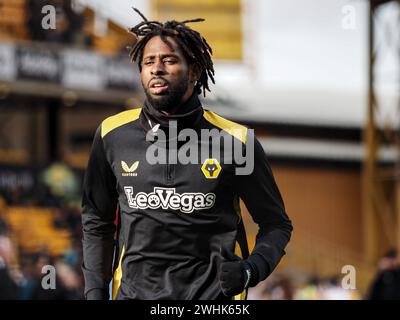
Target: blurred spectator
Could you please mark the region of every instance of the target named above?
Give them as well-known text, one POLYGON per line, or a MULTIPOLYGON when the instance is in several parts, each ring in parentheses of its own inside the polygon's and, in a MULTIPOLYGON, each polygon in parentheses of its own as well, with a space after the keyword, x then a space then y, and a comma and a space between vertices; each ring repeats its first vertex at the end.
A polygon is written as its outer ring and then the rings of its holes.
POLYGON ((35 289, 34 268, 34 258, 31 254, 25 253, 24 253, 20 255, 20 260, 22 271, 23 276, 20 282, 20 288, 19 299, 24 300, 28 300, 32 298, 33 294, 33 290, 35 289))
POLYGON ((71 300, 84 299, 81 284, 81 279, 72 267, 64 262, 59 260, 56 264, 57 275, 61 285, 65 293, 65 297, 67 300, 71 300))
POLYGON ((320 281, 317 277, 313 277, 309 279, 309 280, 305 285, 299 288, 296 292, 294 296, 294 299, 299 300, 320 300, 321 298, 321 293, 319 289, 320 281))
POLYGON ((294 288, 293 282, 291 277, 285 273, 281 272, 273 274, 254 288, 249 289, 248 299, 251 300, 293 300, 294 288))
POLYGON ((59 280, 59 276, 56 269, 55 288, 45 289, 42 284, 43 279, 46 274, 42 273, 45 266, 55 266, 54 259, 47 254, 43 253, 38 256, 36 260, 33 277, 34 287, 32 293, 31 300, 64 300, 68 299, 68 293, 67 291, 59 280))
POLYGON ((293 291, 293 287, 291 281, 289 277, 283 274, 279 274, 274 280, 269 287, 268 287, 264 290, 263 295, 266 299, 273 300, 292 300, 294 292, 293 291))
POLYGON ((10 272, 10 263, 12 258, 13 250, 12 244, 10 239, 7 234, 7 228, 4 222, 0 218, 0 300, 13 300, 18 298, 18 287, 12 276, 10 272))
POLYGON ((58 208, 61 206, 60 201, 51 191, 50 187, 46 186, 40 186, 42 187, 38 188, 37 195, 37 201, 39 206, 45 207, 49 207, 58 208))
POLYGON ((51 188, 43 183, 38 183, 29 196, 26 191, 17 187, 6 190, 0 198, 0 210, 6 210, 10 206, 34 206, 56 208, 60 209, 54 211, 54 226, 69 231, 72 242, 70 247, 61 257, 51 257, 45 246, 39 253, 23 251, 22 247, 13 248, 9 236, 12 232, 0 218, 0 299, 45 300, 60 300, 83 299, 83 279, 81 267, 82 262, 81 231, 80 203, 68 202, 52 192, 51 188), (56 289, 43 289, 42 284, 43 277, 47 275, 41 272, 44 265, 50 265, 56 267, 56 289))
POLYGON ((400 299, 400 267, 399 256, 397 250, 392 249, 384 255, 379 262, 378 267, 378 271, 374 281, 373 281, 368 298, 372 300, 396 300, 400 299))
POLYGON ((30 0, 28 3, 28 9, 30 13, 30 17, 27 23, 29 32, 32 40, 66 43, 81 46, 86 46, 90 45, 91 41, 90 37, 84 32, 85 17, 83 13, 74 11, 71 6, 71 0, 30 0), (42 19, 46 15, 42 13, 42 8, 47 5, 52 5, 56 10, 56 28, 46 30, 42 28, 42 19))
POLYGON ((23 192, 21 188, 19 187, 9 188, 7 195, 6 193, 6 198, 9 205, 18 205, 22 204, 23 200, 23 192))
POLYGON ((332 276, 334 277, 320 279, 316 277, 312 277, 306 284, 302 286, 296 291, 295 296, 295 300, 357 300, 361 299, 361 296, 357 290, 353 289, 346 289, 341 286, 341 278, 337 276, 332 276))
POLYGON ((341 286, 341 278, 337 276, 329 278, 319 278, 316 276, 312 276, 307 280, 301 272, 297 271, 293 273, 277 273, 272 275, 258 286, 249 291, 249 300, 357 300, 361 299, 360 293, 354 289, 346 289, 341 286))
POLYGON ((320 300, 358 300, 361 298, 357 290, 353 289, 346 289, 341 286, 341 280, 339 276, 335 276, 331 278, 321 282, 319 287, 320 295, 320 300))

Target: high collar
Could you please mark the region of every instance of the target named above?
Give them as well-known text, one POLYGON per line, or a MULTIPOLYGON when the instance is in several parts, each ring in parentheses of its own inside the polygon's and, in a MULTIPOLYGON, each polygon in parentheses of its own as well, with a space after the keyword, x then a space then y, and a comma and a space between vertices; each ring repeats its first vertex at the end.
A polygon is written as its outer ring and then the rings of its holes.
POLYGON ((146 133, 154 128, 158 125, 158 129, 162 129, 168 137, 169 126, 172 125, 171 121, 176 122, 178 134, 182 129, 191 128, 195 129, 196 124, 203 114, 203 109, 200 101, 196 93, 193 93, 191 97, 181 106, 179 108, 176 113, 169 115, 165 114, 153 107, 147 99, 144 102, 142 110, 140 117, 140 123, 146 133))

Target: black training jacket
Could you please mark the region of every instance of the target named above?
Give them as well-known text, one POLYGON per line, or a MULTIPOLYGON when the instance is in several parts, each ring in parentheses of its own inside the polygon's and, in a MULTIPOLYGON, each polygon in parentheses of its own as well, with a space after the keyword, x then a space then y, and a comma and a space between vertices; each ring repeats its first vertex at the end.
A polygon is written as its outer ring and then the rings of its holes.
POLYGON ((85 176, 82 204, 83 244, 83 268, 86 298, 108 298, 109 283, 113 281, 112 299, 218 299, 222 297, 218 277, 221 246, 228 245, 251 264, 257 276, 255 284, 269 276, 285 253, 285 248, 291 236, 292 224, 285 211, 284 204, 262 147, 251 131, 242 125, 226 120, 213 112, 203 109, 197 95, 193 95, 177 114, 166 116, 156 110, 146 101, 142 108, 125 111, 104 120, 96 131, 85 176), (181 164, 168 155, 180 151, 193 155, 197 147, 207 150, 207 141, 201 138, 201 129, 212 129, 219 137, 209 145, 216 147, 216 140, 220 142, 218 157, 206 156, 198 150, 197 163, 181 164), (249 257, 240 213, 239 198, 243 200, 253 219, 259 226, 255 247, 249 257), (237 175, 236 169, 243 166, 234 155, 238 146, 243 155, 249 152, 254 156, 254 168, 249 175, 237 175), (188 128, 194 129, 199 138, 187 143, 180 134, 188 128), (167 159, 156 164, 149 162, 149 152, 158 148, 159 152, 154 154, 158 156, 165 154, 167 159), (175 124, 179 138, 169 131, 175 124), (222 142, 233 140, 231 149, 222 142))

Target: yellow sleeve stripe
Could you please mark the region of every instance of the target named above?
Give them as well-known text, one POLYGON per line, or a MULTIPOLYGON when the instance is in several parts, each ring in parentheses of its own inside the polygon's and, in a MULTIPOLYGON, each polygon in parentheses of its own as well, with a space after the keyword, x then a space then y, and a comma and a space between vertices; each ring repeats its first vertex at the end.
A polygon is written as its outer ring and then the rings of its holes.
POLYGON ((117 300, 116 299, 121 282, 122 276, 122 260, 125 253, 125 249, 124 246, 123 246, 119 261, 117 269, 115 271, 112 284, 112 299, 115 300, 117 300))
POLYGON ((225 131, 239 140, 243 143, 246 143, 247 139, 247 128, 244 126, 226 119, 209 110, 205 110, 204 113, 204 118, 212 124, 221 129, 225 131))
POLYGON ((135 109, 124 111, 113 116, 109 117, 103 121, 101 129, 101 137, 104 138, 108 133, 117 128, 121 126, 130 122, 138 119, 141 111, 141 108, 136 108, 138 109, 135 109))

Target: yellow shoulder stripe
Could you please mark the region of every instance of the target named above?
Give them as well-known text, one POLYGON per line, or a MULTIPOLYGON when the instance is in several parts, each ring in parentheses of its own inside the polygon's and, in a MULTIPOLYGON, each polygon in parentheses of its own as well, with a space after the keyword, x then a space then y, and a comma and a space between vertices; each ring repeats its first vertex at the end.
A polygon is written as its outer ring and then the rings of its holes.
POLYGON ((243 143, 246 143, 247 139, 247 128, 244 126, 226 119, 209 110, 205 110, 204 113, 204 118, 212 124, 225 131, 239 140, 243 143))
POLYGON ((117 128, 121 126, 137 119, 138 119, 141 111, 141 108, 137 108, 135 109, 129 110, 121 112, 108 118, 103 121, 101 129, 101 137, 104 138, 108 133, 117 128))

